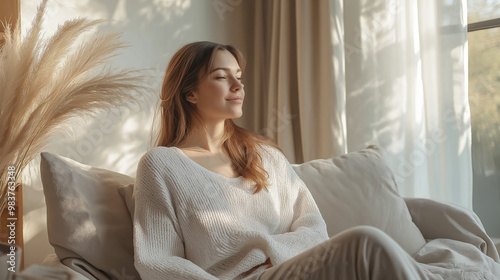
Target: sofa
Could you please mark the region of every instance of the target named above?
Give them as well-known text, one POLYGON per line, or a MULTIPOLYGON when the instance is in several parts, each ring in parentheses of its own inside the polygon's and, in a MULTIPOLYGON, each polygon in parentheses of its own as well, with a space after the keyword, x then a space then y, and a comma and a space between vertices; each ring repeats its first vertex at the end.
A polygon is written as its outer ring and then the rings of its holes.
MULTIPOLYGON (((420 198, 404 198, 399 195, 396 181, 379 148, 374 145, 362 150, 331 158, 314 160, 293 166, 312 194, 326 222, 329 235, 333 236, 354 226, 367 225, 379 228, 390 236, 424 268, 439 275, 444 279, 500 279, 500 261, 497 249, 473 211, 456 205, 420 198)), ((64 271, 73 279, 122 279, 137 280, 141 278, 133 266, 133 237, 132 230, 134 178, 108 170, 92 167, 61 156, 42 152, 40 168, 47 208, 47 225, 49 240, 56 254, 48 256, 44 264, 64 271)))

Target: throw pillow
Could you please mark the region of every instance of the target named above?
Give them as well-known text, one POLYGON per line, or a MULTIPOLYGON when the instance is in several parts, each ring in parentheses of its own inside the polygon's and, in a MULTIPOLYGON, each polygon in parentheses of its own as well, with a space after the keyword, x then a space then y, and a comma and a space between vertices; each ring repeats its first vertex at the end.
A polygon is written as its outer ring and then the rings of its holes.
POLYGON ((134 178, 108 170, 91 167, 63 157, 44 152, 41 156, 41 175, 47 207, 47 225, 49 237, 49 241, 54 248, 59 259, 63 261, 68 258, 82 259, 112 279, 140 279, 139 275, 134 266, 132 221, 126 204, 120 195, 118 189, 123 186, 134 182, 134 178))
POLYGON ((294 169, 305 183, 312 194, 325 220, 330 237, 349 228, 360 225, 369 225, 379 228, 390 236, 404 249, 411 255, 415 254, 426 242, 420 231, 413 222, 411 216, 403 198, 398 193, 396 183, 392 172, 383 159, 377 147, 371 146, 363 150, 327 159, 319 159, 300 164, 294 165, 294 169))

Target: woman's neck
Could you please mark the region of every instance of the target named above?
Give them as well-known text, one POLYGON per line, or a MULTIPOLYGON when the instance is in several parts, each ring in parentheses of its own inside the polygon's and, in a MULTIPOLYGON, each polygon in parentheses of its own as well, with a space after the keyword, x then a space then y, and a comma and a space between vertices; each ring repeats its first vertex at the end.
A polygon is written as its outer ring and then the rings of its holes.
POLYGON ((224 134, 224 121, 221 122, 213 123, 212 124, 208 123, 198 129, 194 129, 193 132, 179 148, 183 149, 187 149, 204 150, 213 153, 219 153, 222 149, 222 138, 224 134))

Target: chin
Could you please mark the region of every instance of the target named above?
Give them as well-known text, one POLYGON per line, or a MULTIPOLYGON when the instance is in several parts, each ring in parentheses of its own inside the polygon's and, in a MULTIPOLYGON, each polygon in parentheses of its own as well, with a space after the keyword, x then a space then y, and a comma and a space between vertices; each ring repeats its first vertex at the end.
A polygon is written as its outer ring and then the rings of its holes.
POLYGON ((233 119, 240 118, 243 114, 243 112, 241 111, 237 112, 234 112, 230 118, 233 119))

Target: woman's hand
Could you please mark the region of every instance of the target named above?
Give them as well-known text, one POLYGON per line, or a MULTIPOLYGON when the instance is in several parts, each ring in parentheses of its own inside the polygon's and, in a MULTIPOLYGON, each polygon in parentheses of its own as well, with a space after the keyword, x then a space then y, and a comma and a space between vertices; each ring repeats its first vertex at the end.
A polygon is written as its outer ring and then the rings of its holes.
POLYGON ((267 265, 267 268, 269 268, 273 267, 273 265, 270 260, 270 258, 267 258, 265 262, 261 264, 255 266, 249 270, 243 273, 242 272, 242 276, 247 276, 254 272, 255 270, 261 266, 266 265, 267 265))
POLYGON ((263 263, 263 265, 267 264, 267 268, 269 268, 273 267, 273 265, 270 260, 270 259, 269 257, 266 261, 266 262, 263 263))

